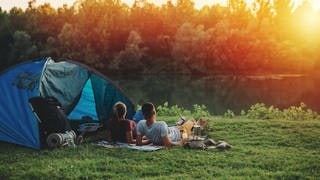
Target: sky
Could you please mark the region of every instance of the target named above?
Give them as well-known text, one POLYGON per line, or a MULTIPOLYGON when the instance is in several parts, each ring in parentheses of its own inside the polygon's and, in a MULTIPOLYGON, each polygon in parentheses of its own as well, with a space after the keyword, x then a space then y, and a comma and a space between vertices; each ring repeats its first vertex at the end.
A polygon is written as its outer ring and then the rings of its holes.
MULTIPOLYGON (((30 0, 0 0, 0 7, 4 10, 9 10, 13 7, 16 6, 21 8, 24 9, 28 6, 28 1, 30 0)), ((74 0, 36 0, 36 5, 42 4, 48 2, 55 8, 60 7, 64 4, 66 4, 70 6, 76 1, 74 0)), ((225 4, 227 0, 194 0, 195 4, 195 7, 199 9, 205 5, 211 5, 215 3, 225 4)), ((310 0, 312 3, 315 9, 320 10, 320 0, 310 0)), ((159 5, 163 4, 167 2, 167 0, 146 0, 153 3, 159 5)), ((123 0, 121 1, 126 3, 130 6, 133 4, 134 0, 123 0)), ((294 0, 298 3, 300 3, 304 0, 294 0)), ((249 2, 254 0, 247 0, 249 2)), ((175 2, 175 0, 172 1, 175 2)))

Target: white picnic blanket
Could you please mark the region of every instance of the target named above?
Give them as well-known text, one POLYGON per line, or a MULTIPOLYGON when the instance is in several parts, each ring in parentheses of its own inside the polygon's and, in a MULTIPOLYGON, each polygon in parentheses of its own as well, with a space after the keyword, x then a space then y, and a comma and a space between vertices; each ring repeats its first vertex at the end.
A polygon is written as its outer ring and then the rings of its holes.
POLYGON ((127 148, 136 150, 141 151, 155 151, 163 148, 163 146, 146 145, 140 146, 136 146, 135 144, 131 144, 118 142, 110 142, 104 140, 94 143, 94 145, 101 146, 107 148, 127 148))

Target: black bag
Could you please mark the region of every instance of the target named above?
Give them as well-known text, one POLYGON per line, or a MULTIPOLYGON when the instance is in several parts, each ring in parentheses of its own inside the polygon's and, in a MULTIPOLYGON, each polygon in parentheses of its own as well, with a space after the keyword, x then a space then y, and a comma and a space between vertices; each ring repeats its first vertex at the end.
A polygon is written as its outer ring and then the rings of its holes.
POLYGON ((67 131, 70 131, 71 129, 69 122, 64 112, 60 107, 61 107, 61 105, 57 99, 53 97, 34 97, 28 100, 33 110, 39 121, 39 134, 40 138, 41 146, 45 146, 46 144, 46 137, 52 133, 63 133, 67 131))

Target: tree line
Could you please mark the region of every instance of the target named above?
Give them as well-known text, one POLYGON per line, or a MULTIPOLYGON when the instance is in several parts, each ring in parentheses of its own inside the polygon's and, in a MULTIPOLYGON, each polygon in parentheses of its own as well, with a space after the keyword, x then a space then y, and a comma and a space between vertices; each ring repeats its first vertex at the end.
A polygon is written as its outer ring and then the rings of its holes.
POLYGON ((320 67, 320 30, 319 21, 307 23, 305 17, 306 12, 314 12, 311 18, 320 19, 319 12, 314 10, 308 1, 297 7, 289 0, 256 0, 250 6, 243 0, 228 0, 228 6, 222 6, 217 4, 196 9, 193 0, 179 0, 175 3, 169 0, 163 6, 157 6, 144 0, 136 0, 131 8, 120 0, 78 0, 70 7, 65 5, 55 9, 49 4, 35 5, 36 0, 31 0, 25 10, 15 7, 8 11, 0 10, 0 65, 1 69, 27 60, 50 56, 55 59, 65 58, 81 62, 93 67, 106 74, 116 73, 128 75, 135 74, 209 74, 232 73, 236 74, 251 73, 303 73, 313 71, 320 67))

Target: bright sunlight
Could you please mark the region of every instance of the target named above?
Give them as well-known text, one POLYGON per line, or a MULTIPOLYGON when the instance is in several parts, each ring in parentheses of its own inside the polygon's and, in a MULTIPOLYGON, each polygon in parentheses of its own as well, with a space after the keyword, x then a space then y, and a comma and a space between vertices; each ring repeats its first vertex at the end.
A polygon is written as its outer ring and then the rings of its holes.
POLYGON ((320 11, 320 1, 318 0, 311 0, 312 5, 315 10, 320 11))
POLYGON ((295 22, 293 22, 293 24, 297 23, 298 28, 293 30, 298 31, 300 37, 302 37, 307 40, 313 40, 313 41, 318 39, 318 33, 317 33, 320 27, 320 16, 319 14, 320 2, 315 0, 313 0, 309 2, 311 3, 306 3, 302 4, 298 7, 296 11, 295 22))

